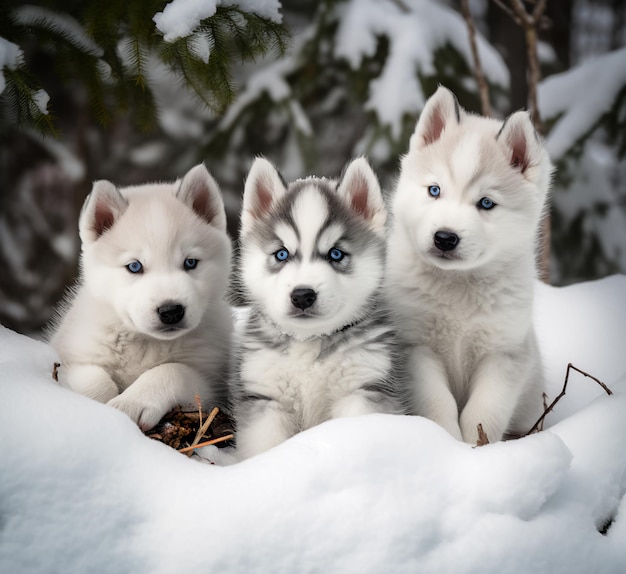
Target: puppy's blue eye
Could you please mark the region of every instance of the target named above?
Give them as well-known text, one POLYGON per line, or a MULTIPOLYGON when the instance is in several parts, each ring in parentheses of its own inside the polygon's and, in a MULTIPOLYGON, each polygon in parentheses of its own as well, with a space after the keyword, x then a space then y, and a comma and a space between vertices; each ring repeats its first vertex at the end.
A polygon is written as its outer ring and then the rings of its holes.
POLYGON ((288 260, 289 254, 288 250, 283 248, 283 249, 278 250, 274 255, 276 259, 277 260, 281 262, 288 260))
POLYGON ((143 268, 142 264, 138 261, 135 260, 130 263, 126 266, 126 267, 130 273, 137 274, 143 272, 143 268))
POLYGON ((439 196, 441 192, 440 187, 436 185, 432 185, 428 187, 428 192, 430 196, 435 198, 439 196))
POLYGON ((478 203, 478 207, 481 209, 488 210, 492 209, 496 205, 494 201, 487 197, 483 197, 478 203))
POLYGON ((341 261, 344 257, 345 255, 343 251, 337 248, 331 248, 329 252, 328 253, 328 257, 330 261, 332 261, 336 262, 341 261))
POLYGON ((196 268, 198 264, 198 260, 194 258, 186 258, 184 261, 184 269, 187 270, 192 270, 196 268))

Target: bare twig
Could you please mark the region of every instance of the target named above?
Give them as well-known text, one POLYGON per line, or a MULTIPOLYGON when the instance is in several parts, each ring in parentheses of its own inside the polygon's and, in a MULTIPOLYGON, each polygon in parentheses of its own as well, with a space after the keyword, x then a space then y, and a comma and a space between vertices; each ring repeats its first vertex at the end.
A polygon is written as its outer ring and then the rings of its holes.
MULTIPOLYGON (((547 393, 543 392, 542 395, 542 401, 544 412, 547 410, 548 406, 548 397, 547 393)), ((544 426, 545 420, 546 419, 542 420, 538 428, 537 427, 537 431, 544 431, 544 426)))
MULTIPOLYGON (((529 89, 528 100, 532 121, 536 131, 542 135, 544 134, 544 128, 540 115, 537 102, 537 90, 538 84, 541 78, 537 45, 537 32, 545 10, 547 0, 538 0, 532 12, 528 12, 522 0, 509 0, 510 8, 506 11, 523 30, 525 36, 529 69, 529 89)), ((495 0, 493 0, 499 6, 504 9, 503 3, 495 0)))
POLYGON ((191 455, 195 449, 220 443, 234 438, 234 434, 229 434, 224 436, 216 438, 189 446, 178 450, 178 452, 185 454, 191 455))
POLYGON ((603 389, 608 395, 612 395, 613 393, 608 386, 592 375, 576 367, 569 363, 568 365, 568 369, 572 369, 578 372, 586 377, 590 378, 600 385, 603 389))
POLYGON ((612 395, 612 392, 605 384, 595 377, 569 363, 568 365, 562 390, 559 394, 547 408, 545 408, 544 412, 538 420, 524 436, 527 436, 538 430, 540 427, 543 428, 543 423, 546 416, 553 410, 555 406, 562 397, 565 396, 570 372, 571 369, 578 372, 586 377, 590 378, 600 385, 608 395, 612 395))
POLYGON ((522 22, 512 10, 507 6, 503 0, 491 0, 508 15, 513 19, 515 23, 521 26, 522 22))
POLYGON ((484 116, 491 117, 492 113, 489 95, 489 90, 482 67, 476 41, 476 32, 474 22, 469 5, 469 0, 461 0, 461 6, 463 15, 467 25, 470 46, 474 65, 473 72, 478 86, 481 103, 481 111, 484 116))
POLYGON ((197 434, 192 444, 197 444, 200 439, 208 429, 211 424, 215 418, 219 411, 219 407, 215 407, 211 412, 205 421, 199 429, 197 434))
MULTIPOLYGON (((199 448, 198 445, 199 444, 206 446, 207 443, 200 443, 201 438, 205 434, 218 413, 220 408, 216 407, 215 406, 205 421, 200 426, 197 432, 195 437, 190 446, 184 449, 180 449, 179 452, 184 452, 191 456, 192 452, 195 448, 199 448)), ((200 422, 202 421, 201 406, 200 407, 200 422)), ((216 441, 221 443, 221 440, 216 441)), ((209 444, 215 444, 214 442, 209 444)))
POLYGON ((61 364, 56 362, 54 363, 53 364, 52 377, 55 382, 58 382, 58 369, 60 368, 61 364))

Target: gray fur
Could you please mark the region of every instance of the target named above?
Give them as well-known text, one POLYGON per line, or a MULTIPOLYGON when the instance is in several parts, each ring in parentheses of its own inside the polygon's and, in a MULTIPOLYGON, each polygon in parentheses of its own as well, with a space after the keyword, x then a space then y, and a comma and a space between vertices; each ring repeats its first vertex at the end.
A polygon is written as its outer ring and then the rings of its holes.
POLYGON ((243 457, 259 453, 306 429, 332 418, 375 412, 402 413, 406 411, 401 395, 404 370, 391 322, 382 306, 380 290, 385 259, 384 204, 375 176, 364 160, 355 160, 339 182, 311 177, 295 182, 284 188, 270 163, 258 159, 248 179, 242 217, 240 289, 251 308, 239 340, 239 358, 234 386, 238 449, 243 457), (288 296, 294 288, 309 288, 315 291, 317 298, 310 308, 296 314, 288 296), (268 192, 268 182, 273 181, 272 202, 268 206, 267 195, 255 199, 256 177, 262 183, 262 195, 268 192), (290 255, 287 261, 276 261, 275 252, 285 248, 290 255), (335 262, 329 255, 334 248, 342 250, 343 258, 335 262), (266 210, 259 215, 259 205, 266 210))

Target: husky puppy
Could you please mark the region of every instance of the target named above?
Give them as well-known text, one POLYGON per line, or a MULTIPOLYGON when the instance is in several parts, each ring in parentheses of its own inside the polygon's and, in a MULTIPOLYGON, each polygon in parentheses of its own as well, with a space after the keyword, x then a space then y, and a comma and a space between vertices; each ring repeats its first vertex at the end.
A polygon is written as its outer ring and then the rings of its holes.
POLYGON ((535 250, 539 223, 545 207, 552 169, 550 159, 526 112, 515 112, 504 123, 464 112, 451 91, 441 87, 427 102, 410 141, 410 149, 402 159, 400 175, 392 202, 392 223, 388 244, 388 272, 385 291, 398 323, 399 334, 409 347, 409 364, 412 413, 428 417, 442 426, 456 438, 475 444, 478 437, 477 424, 481 424, 491 443, 507 434, 527 431, 542 412, 542 367, 532 322, 533 291, 535 278, 535 250))
POLYGON ((61 308, 50 341, 61 357, 60 382, 71 389, 121 410, 144 429, 152 428, 174 405, 193 403, 196 393, 206 404, 224 403, 226 395, 232 321, 230 309, 223 299, 229 275, 231 246, 226 230, 226 219, 219 187, 202 164, 189 171, 181 181, 143 185, 118 189, 108 181, 97 181, 85 202, 79 221, 79 229, 82 246, 80 280, 61 308))
POLYGON ((339 183, 312 177, 286 185, 274 167, 265 159, 259 158, 254 162, 245 185, 241 223, 241 283, 250 305, 250 314, 243 329, 235 411, 238 450, 243 458, 263 452, 299 432, 332 418, 377 412, 398 413, 402 411, 395 381, 394 335, 379 302, 384 265, 386 212, 377 178, 364 158, 351 162, 339 183))

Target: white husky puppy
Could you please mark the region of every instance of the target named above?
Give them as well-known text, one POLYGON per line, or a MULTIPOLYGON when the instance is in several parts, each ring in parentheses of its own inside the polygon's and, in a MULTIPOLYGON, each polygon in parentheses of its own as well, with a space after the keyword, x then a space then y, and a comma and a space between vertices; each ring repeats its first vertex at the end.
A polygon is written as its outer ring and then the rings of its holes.
POLYGON ((231 244, 226 232, 226 217, 218 186, 202 164, 189 171, 180 182, 143 185, 118 189, 108 181, 97 181, 84 204, 78 225, 82 244, 80 280, 61 309, 50 341, 61 357, 60 382, 78 392, 122 410, 144 429, 153 427, 169 409, 180 404, 193 403, 196 393, 204 402, 221 404, 225 401, 232 325, 231 312, 223 299, 229 275, 231 244))
POLYGON ((412 136, 408 153, 402 159, 401 170, 392 204, 392 226, 388 243, 388 275, 385 290, 398 322, 399 334, 409 346, 409 364, 412 411, 438 422, 456 438, 475 444, 478 436, 477 425, 481 424, 491 442, 499 440, 507 433, 515 434, 528 430, 542 412, 542 368, 532 323, 532 305, 535 276, 535 249, 539 224, 546 202, 552 169, 549 157, 526 112, 515 112, 504 122, 465 113, 450 90, 440 87, 426 104, 412 136))
POLYGON ((299 432, 332 418, 376 412, 398 413, 402 411, 397 392, 395 338, 379 302, 384 265, 386 211, 377 179, 366 160, 360 157, 349 165, 339 183, 312 177, 286 185, 274 167, 266 160, 259 158, 253 164, 245 185, 241 223, 241 282, 251 308, 242 336, 235 410, 238 451, 244 458, 265 451, 299 432))

